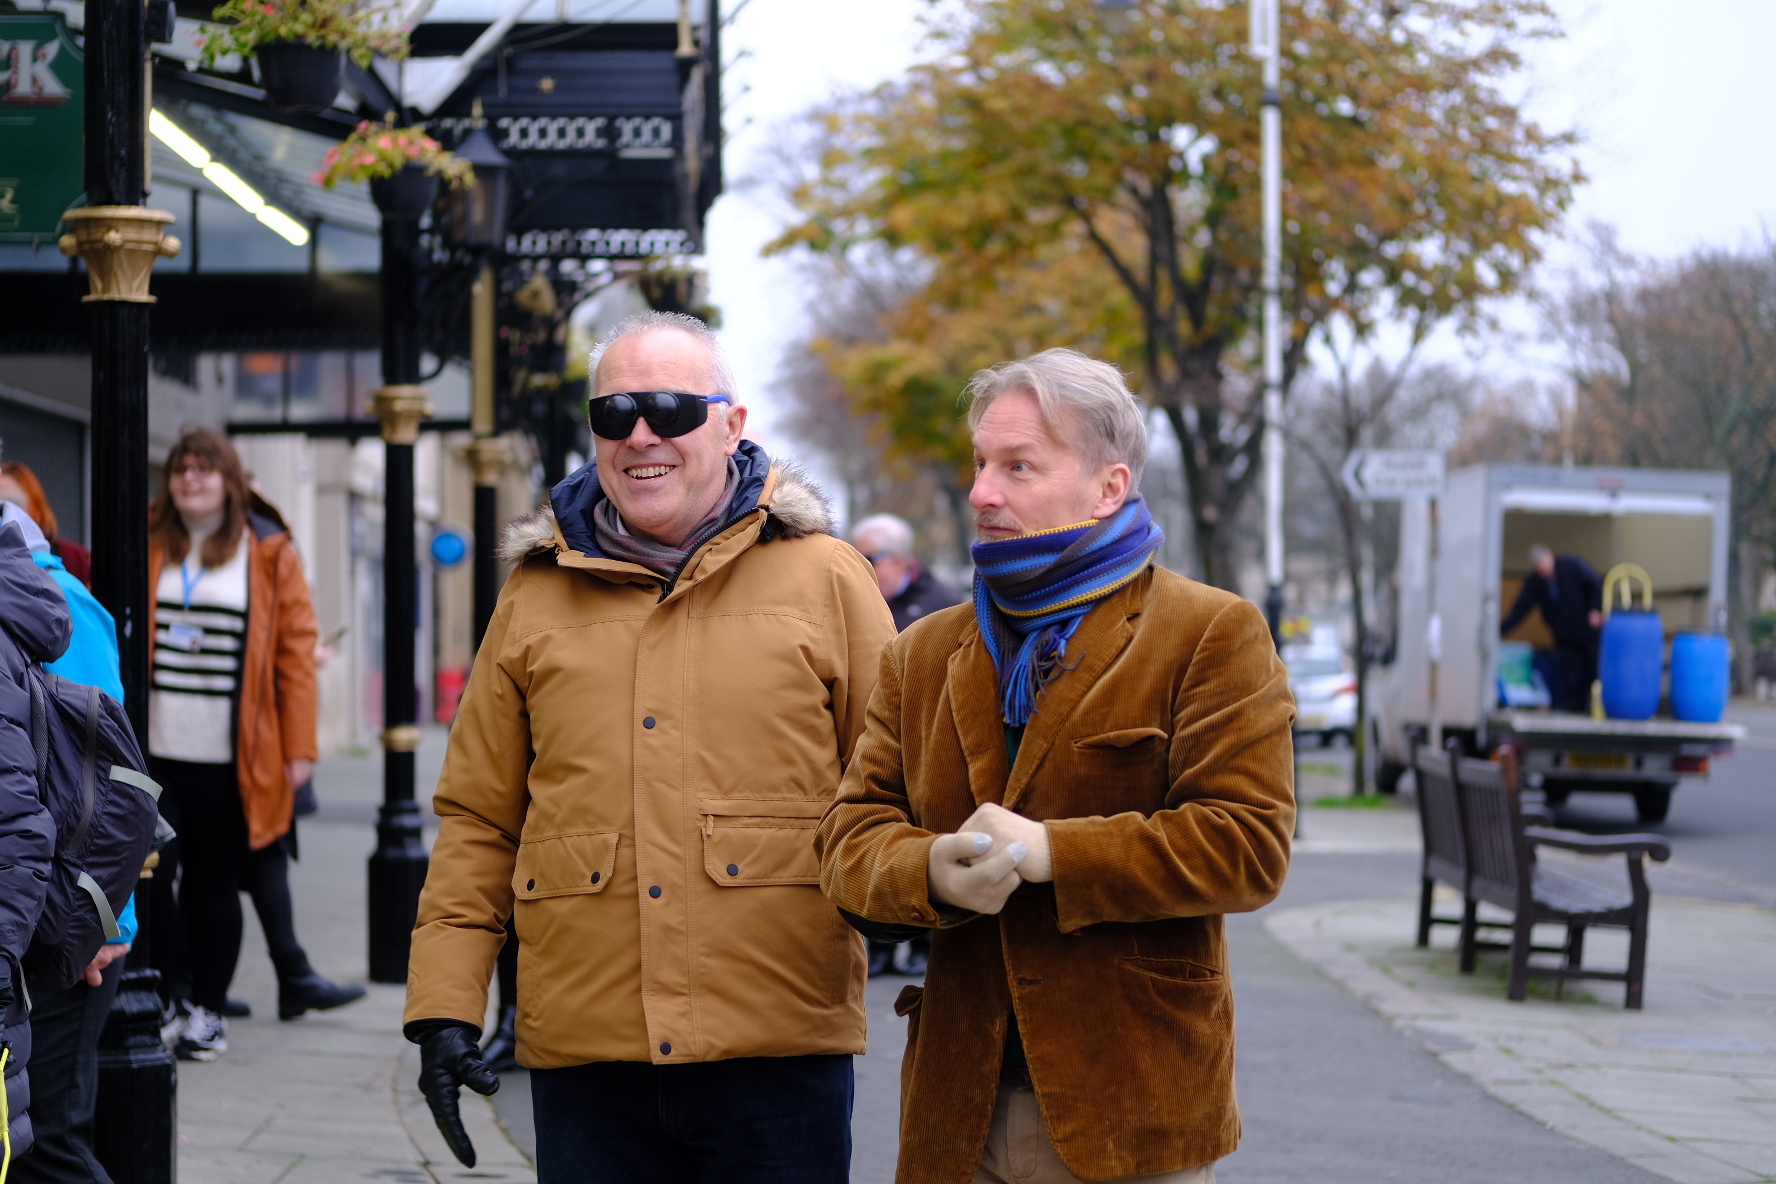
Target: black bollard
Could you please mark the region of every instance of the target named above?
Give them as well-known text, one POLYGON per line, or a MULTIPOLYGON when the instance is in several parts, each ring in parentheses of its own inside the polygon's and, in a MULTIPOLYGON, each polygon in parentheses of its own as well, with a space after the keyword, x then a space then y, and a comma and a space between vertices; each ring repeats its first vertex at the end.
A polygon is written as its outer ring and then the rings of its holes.
POLYGON ((176 1129, 177 1063, 160 1038, 159 971, 143 968, 124 971, 116 1000, 100 1039, 97 1108, 93 1150, 116 1184, 173 1184, 177 1176, 176 1140, 167 1136, 176 1129))

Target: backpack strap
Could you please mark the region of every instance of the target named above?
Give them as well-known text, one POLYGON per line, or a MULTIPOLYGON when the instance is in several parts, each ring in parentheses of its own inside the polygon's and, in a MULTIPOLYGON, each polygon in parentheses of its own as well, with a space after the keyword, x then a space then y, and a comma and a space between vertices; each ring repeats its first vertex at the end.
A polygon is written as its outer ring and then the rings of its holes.
POLYGON ((121 765, 113 764, 110 768, 109 777, 112 782, 132 785, 146 793, 158 803, 162 793, 161 785, 145 774, 121 765))
POLYGON ((35 666, 27 667, 26 676, 29 687, 31 710, 31 738, 36 764, 36 775, 40 795, 47 805, 48 798, 47 774, 49 750, 47 708, 39 670, 35 666))
POLYGON ((76 884, 91 897, 97 909, 102 925, 102 930, 107 941, 113 941, 122 935, 113 911, 103 891, 91 875, 83 871, 78 876, 76 884))
POLYGON ((96 686, 88 686, 82 770, 82 809, 79 821, 64 848, 72 853, 81 851, 96 809, 96 785, 98 729, 101 708, 100 691, 96 686))

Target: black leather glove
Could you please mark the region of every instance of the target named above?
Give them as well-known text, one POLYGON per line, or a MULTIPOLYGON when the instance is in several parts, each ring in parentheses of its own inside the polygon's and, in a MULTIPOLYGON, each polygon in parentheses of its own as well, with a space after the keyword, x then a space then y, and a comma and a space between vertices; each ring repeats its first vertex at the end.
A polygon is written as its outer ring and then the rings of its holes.
POLYGON ((478 1033, 471 1025, 452 1023, 428 1030, 420 1040, 421 1053, 420 1088, 428 1103, 440 1131, 451 1150, 465 1167, 473 1168, 476 1163, 476 1154, 462 1122, 459 1107, 459 1088, 465 1085, 479 1094, 490 1096, 498 1091, 501 1081, 485 1064, 477 1042, 478 1033))

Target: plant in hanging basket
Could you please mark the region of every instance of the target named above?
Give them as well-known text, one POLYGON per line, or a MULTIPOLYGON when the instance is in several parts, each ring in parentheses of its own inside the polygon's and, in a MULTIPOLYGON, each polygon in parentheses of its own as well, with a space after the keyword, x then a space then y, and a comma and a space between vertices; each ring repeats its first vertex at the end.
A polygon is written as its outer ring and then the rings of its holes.
POLYGON ((311 177, 316 183, 330 189, 343 182, 361 182, 391 178, 406 168, 423 169, 428 175, 440 178, 455 189, 475 184, 473 169, 469 163, 456 157, 418 127, 394 128, 391 119, 384 125, 365 120, 343 141, 329 150, 319 171, 311 177))
POLYGON ((226 23, 203 36, 202 53, 205 65, 214 65, 219 58, 235 52, 251 58, 259 47, 280 41, 346 52, 360 67, 368 67, 376 54, 397 60, 408 56, 408 32, 400 23, 398 5, 377 5, 368 0, 226 0, 212 11, 215 20, 226 23))

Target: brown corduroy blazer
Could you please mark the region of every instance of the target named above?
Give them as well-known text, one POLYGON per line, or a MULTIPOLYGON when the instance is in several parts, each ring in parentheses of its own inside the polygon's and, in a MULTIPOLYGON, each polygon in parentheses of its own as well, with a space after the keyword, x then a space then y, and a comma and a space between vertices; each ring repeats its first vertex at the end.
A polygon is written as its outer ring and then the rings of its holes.
POLYGON ((1008 1020, 1014 1010, 1048 1133, 1067 1168, 1087 1181, 1173 1171, 1216 1160, 1237 1147, 1239 1123, 1233 1090, 1234 1025, 1222 914, 1257 909, 1276 895, 1286 874, 1293 821, 1292 695, 1260 613, 1246 601, 1160 569, 1151 569, 1090 611, 1068 646, 1072 668, 1047 687, 1010 769, 995 672, 969 604, 945 610, 914 625, 888 648, 856 755, 817 833, 823 889, 839 907, 874 921, 931 926, 938 920, 927 890, 926 865, 933 836, 957 830, 979 804, 991 800, 1047 824, 1053 853, 1054 882, 1020 887, 997 918, 951 915, 936 928, 925 989, 907 988, 898 1009, 911 1017, 902 1073, 900 1182, 967 1182, 979 1163, 992 1117, 1008 1020))

